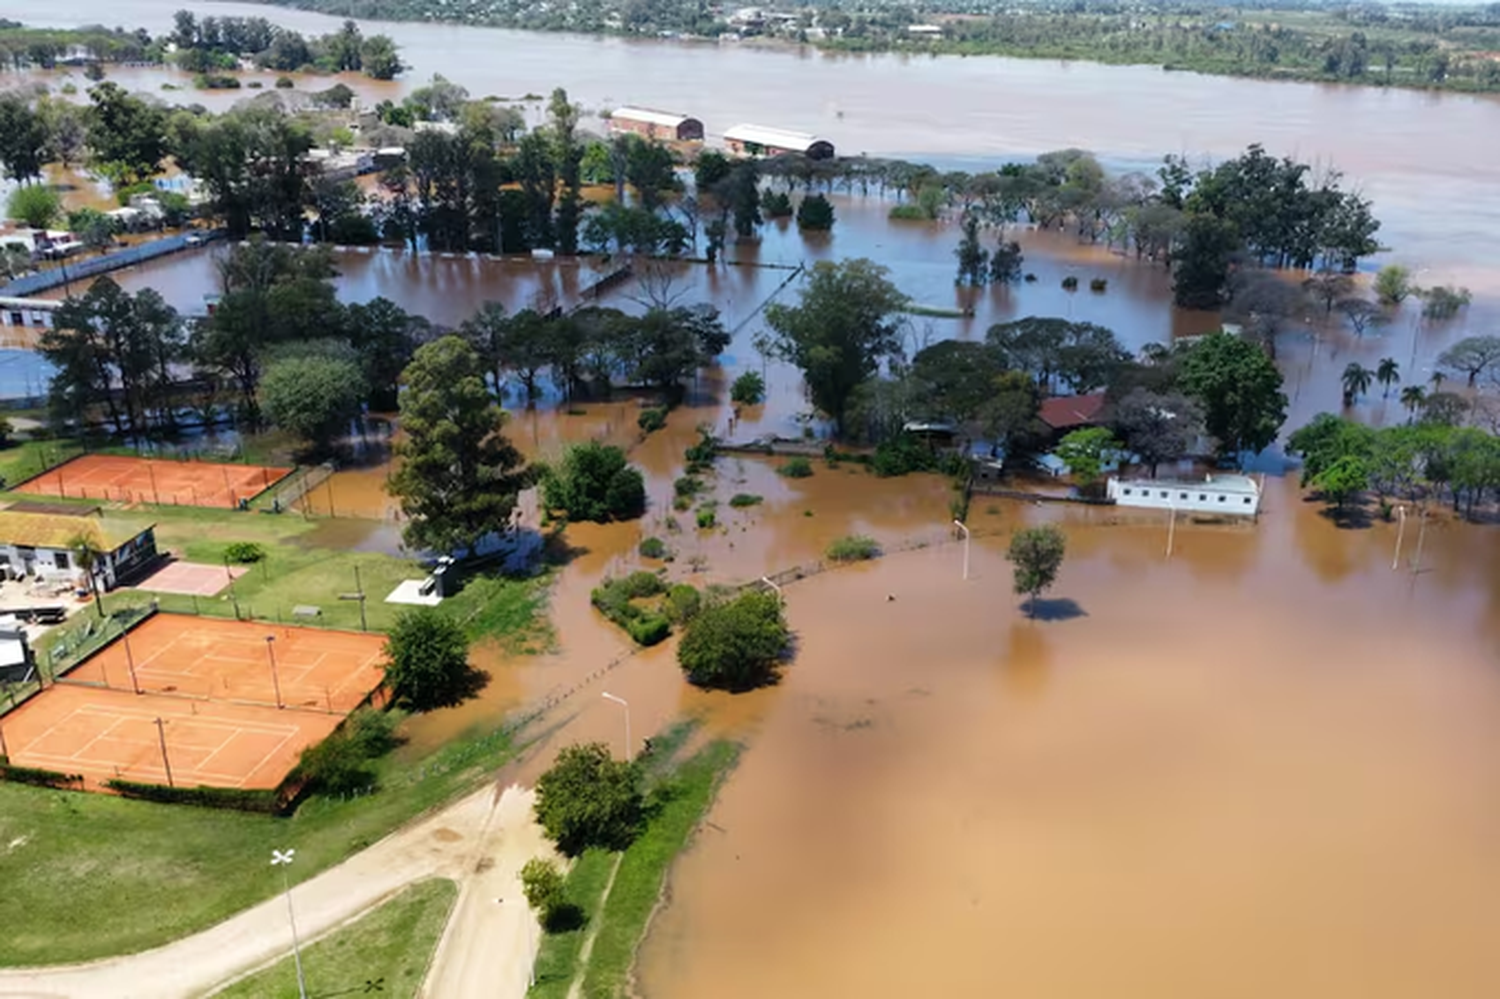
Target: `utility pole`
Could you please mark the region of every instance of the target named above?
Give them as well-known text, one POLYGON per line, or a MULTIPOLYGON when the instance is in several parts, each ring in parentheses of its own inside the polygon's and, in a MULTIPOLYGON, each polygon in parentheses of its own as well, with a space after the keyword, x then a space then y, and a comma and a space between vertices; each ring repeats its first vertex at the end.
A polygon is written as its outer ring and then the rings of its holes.
POLYGON ((954 518, 953 522, 954 526, 963 532, 964 542, 964 552, 962 577, 966 582, 969 578, 970 556, 970 541, 971 537, 969 529, 960 521, 954 518))

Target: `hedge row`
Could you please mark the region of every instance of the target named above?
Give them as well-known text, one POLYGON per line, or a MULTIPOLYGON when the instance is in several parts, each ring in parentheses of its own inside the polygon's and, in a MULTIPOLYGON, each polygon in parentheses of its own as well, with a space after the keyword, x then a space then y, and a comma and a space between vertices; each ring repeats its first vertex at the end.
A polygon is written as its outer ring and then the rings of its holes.
POLYGON ((205 786, 177 787, 110 778, 105 784, 123 797, 146 800, 162 803, 185 804, 203 807, 264 813, 277 813, 283 809, 283 803, 277 790, 222 788, 205 786))
POLYGON ((0 756, 0 781, 61 789, 81 789, 84 779, 82 775, 65 773, 46 769, 11 765, 4 758, 0 756))

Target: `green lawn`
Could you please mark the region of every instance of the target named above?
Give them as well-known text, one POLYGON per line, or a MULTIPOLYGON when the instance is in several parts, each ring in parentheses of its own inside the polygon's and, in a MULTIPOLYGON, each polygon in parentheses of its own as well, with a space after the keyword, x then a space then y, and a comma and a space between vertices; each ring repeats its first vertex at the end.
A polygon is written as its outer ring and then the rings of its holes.
MULTIPOLYGON (((357 921, 302 949, 302 961, 309 996, 373 994, 398 999, 415 996, 425 977, 433 953, 457 896, 457 885, 446 879, 432 879, 413 885, 357 921)), ((213 995, 225 999, 297 999, 299 993, 294 960, 291 956, 213 995)))
POLYGON ((214 924, 280 891, 281 881, 269 863, 272 849, 296 848, 293 882, 304 880, 374 842, 417 815, 479 785, 512 755, 507 734, 497 730, 464 736, 419 759, 399 752, 376 762, 381 791, 349 800, 312 798, 290 819, 130 800, 107 795, 58 791, 0 782, 0 926, 0 967, 80 961, 148 949, 214 924))
MULTIPOLYGON (((658 806, 645 830, 620 857, 620 866, 601 911, 598 901, 615 855, 593 850, 582 855, 567 878, 569 899, 582 906, 588 918, 584 929, 545 937, 538 957, 536 983, 528 995, 542 999, 562 999, 581 970, 586 999, 617 999, 624 995, 634 958, 673 860, 687 844, 705 814, 720 783, 738 759, 739 745, 722 741, 711 743, 678 765, 659 768, 652 795, 658 806), (578 956, 587 934, 596 934, 586 968, 578 969, 578 956)), ((686 730, 668 733, 655 752, 665 755, 685 738, 686 730)))

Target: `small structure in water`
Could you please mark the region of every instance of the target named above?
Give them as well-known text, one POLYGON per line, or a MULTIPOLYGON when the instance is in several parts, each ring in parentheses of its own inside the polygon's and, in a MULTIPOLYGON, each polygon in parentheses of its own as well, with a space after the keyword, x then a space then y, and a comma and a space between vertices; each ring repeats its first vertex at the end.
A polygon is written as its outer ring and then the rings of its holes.
POLYGON ((1119 505, 1223 516, 1255 516, 1258 512, 1261 492, 1257 482, 1247 475, 1208 475, 1202 482, 1161 479, 1131 479, 1109 478, 1107 485, 1107 497, 1119 505))

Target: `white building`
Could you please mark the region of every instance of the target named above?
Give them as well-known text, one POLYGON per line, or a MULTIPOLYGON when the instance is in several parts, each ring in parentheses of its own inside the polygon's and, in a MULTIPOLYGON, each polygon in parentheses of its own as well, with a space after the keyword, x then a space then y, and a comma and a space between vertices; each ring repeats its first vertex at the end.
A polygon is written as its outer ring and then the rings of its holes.
POLYGON ((1225 516, 1255 516, 1258 512, 1261 492, 1258 485, 1250 476, 1232 475, 1210 475, 1200 482, 1162 479, 1129 479, 1109 478, 1107 485, 1107 497, 1119 505, 1225 516))
POLYGON ((93 570, 101 590, 111 589, 155 560, 157 556, 154 527, 120 529, 95 517, 29 513, 0 510, 0 568, 9 578, 68 579, 87 584, 80 570, 80 540, 87 539, 99 553, 93 570))
POLYGON ((835 151, 832 143, 811 134, 749 124, 742 124, 731 127, 724 134, 725 145, 734 153, 743 156, 773 156, 789 153, 800 153, 811 159, 832 159, 835 151))

